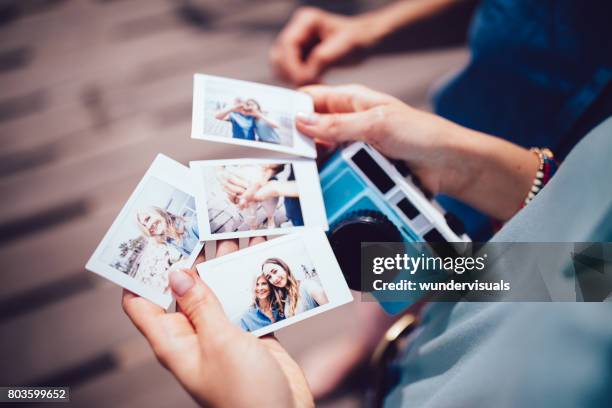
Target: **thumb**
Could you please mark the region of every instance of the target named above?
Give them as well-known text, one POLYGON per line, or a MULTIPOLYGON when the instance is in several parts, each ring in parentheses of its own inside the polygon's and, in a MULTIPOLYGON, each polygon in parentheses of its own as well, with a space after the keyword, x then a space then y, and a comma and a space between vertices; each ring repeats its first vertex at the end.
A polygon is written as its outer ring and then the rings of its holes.
POLYGON ((351 39, 341 35, 334 35, 315 46, 308 57, 306 62, 307 68, 315 76, 317 76, 329 66, 344 57, 352 51, 353 47, 351 39))
POLYGON ((169 283, 177 303, 182 311, 190 320, 198 333, 203 332, 214 332, 221 326, 228 322, 227 318, 219 301, 213 292, 201 279, 185 269, 178 269, 170 272, 169 277, 169 283))
POLYGON ((340 143, 350 141, 361 141, 370 142, 377 139, 382 135, 384 122, 383 124, 382 116, 377 113, 378 107, 364 111, 345 113, 339 113, 323 114, 311 113, 307 114, 299 113, 296 116, 296 126, 297 130, 309 137, 317 139, 321 141, 333 143, 340 143))

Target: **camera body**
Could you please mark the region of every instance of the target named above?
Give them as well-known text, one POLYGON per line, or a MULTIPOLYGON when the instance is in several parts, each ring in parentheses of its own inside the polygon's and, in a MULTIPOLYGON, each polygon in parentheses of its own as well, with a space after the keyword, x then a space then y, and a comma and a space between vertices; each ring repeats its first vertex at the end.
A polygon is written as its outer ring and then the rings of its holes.
MULTIPOLYGON (((360 242, 403 242, 408 243, 425 242, 436 243, 436 249, 447 243, 452 251, 453 243, 470 241, 459 221, 432 199, 428 198, 418 186, 418 180, 412 176, 403 163, 393 164, 368 144, 357 142, 340 149, 326 162, 320 171, 320 179, 327 216, 330 226, 329 237, 332 247, 350 287, 355 290, 361 290, 360 242)), ((380 302, 387 312, 397 313, 418 300, 419 293, 402 294, 402 302, 380 302)), ((394 278, 398 280, 406 277, 401 272, 394 278)), ((419 279, 413 275, 409 279, 419 279)))

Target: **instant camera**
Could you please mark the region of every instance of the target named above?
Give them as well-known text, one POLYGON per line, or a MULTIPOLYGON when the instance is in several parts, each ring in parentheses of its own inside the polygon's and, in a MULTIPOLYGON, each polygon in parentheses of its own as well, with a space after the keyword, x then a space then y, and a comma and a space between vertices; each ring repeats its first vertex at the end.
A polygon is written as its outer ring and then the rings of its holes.
MULTIPOLYGON (((422 191, 417 180, 402 163, 392 163, 368 144, 357 142, 340 149, 325 163, 320 172, 320 177, 327 216, 330 225, 329 236, 331 245, 351 289, 361 291, 361 242, 395 242, 414 243, 419 242, 436 243, 428 247, 430 252, 435 252, 440 256, 445 256, 441 252, 454 251, 454 243, 469 242, 470 238, 465 234, 462 223, 422 191)), ((404 293, 400 302, 379 301, 388 313, 400 312, 420 298, 420 293, 404 293)), ((400 272, 394 280, 406 278, 400 272)), ((419 278, 413 275, 408 277, 414 280, 419 278)))

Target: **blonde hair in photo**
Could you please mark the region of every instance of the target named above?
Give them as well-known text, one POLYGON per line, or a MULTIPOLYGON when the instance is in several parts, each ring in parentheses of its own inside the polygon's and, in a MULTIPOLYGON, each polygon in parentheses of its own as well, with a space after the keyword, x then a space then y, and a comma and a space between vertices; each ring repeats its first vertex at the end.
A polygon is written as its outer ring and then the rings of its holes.
POLYGON ((138 226, 144 236, 150 239, 157 241, 158 243, 165 244, 170 239, 181 241, 184 231, 176 226, 179 221, 184 221, 183 217, 172 214, 162 208, 155 206, 147 206, 144 211, 137 211, 136 216, 138 226), (155 212, 164 220, 166 227, 163 234, 156 236, 152 236, 147 228, 143 224, 139 216, 144 212, 155 212))
POLYGON ((268 282, 263 273, 260 273, 255 276, 252 286, 253 301, 251 305, 253 307, 257 307, 262 308, 257 297, 255 292, 259 279, 262 278, 265 280, 268 285, 269 289, 268 300, 272 311, 275 307, 281 317, 283 310, 283 302, 280 294, 276 291, 274 286, 268 282))
POLYGON ((282 301, 286 306, 287 311, 285 313, 285 308, 279 309, 279 313, 283 314, 285 318, 291 317, 295 315, 295 312, 299 298, 299 282, 293 275, 287 263, 279 258, 272 257, 265 260, 262 264, 262 271, 265 264, 274 264, 284 269, 287 275, 287 282, 285 288, 278 288, 271 284, 270 285, 273 290, 282 301))

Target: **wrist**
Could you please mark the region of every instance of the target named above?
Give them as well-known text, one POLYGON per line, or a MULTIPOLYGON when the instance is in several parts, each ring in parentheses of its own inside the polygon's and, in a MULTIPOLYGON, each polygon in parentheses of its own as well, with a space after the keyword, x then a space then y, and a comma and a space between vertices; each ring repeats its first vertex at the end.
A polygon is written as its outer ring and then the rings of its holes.
POLYGON ((371 11, 354 18, 356 19, 356 24, 361 35, 360 37, 359 44, 362 48, 369 48, 376 45, 393 31, 389 24, 386 23, 386 16, 380 11, 371 11))
POLYGON ((483 160, 486 155, 486 148, 483 148, 483 143, 486 144, 486 140, 482 140, 481 135, 468 129, 458 127, 454 131, 449 133, 441 138, 439 153, 440 161, 438 190, 436 193, 444 194, 455 197, 459 197, 477 179, 479 174, 484 169, 483 160))

